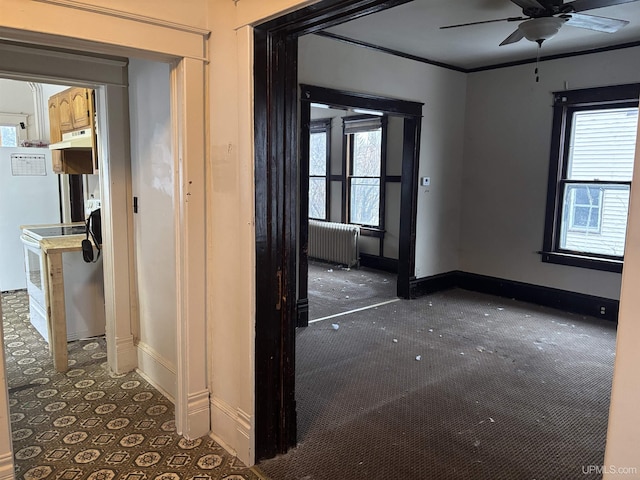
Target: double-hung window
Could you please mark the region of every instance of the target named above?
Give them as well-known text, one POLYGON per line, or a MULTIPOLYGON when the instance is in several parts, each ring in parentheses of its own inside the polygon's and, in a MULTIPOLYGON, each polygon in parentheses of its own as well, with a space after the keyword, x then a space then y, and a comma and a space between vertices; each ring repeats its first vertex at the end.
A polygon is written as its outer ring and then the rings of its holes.
POLYGON ((330 135, 331 119, 313 120, 310 125, 309 164, 309 218, 319 220, 328 220, 328 184, 328 170, 330 155, 330 135))
POLYGON ((377 116, 344 117, 344 129, 346 144, 347 181, 346 185, 347 209, 346 215, 348 223, 356 224, 382 230, 384 213, 383 208, 384 189, 385 147, 385 118, 377 116))
POLYGON ((553 133, 544 246, 542 254, 543 261, 611 271, 621 271, 624 253, 630 189, 633 171, 638 120, 638 98, 640 94, 640 84, 555 93, 553 133))

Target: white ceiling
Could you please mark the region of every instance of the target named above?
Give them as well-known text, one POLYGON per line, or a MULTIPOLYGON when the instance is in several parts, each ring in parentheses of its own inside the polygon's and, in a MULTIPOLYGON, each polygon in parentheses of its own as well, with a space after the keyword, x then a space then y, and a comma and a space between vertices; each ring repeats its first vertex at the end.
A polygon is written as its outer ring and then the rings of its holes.
MULTIPOLYGON (((414 0, 409 3, 330 28, 327 32, 465 69, 471 69, 503 63, 535 58, 537 45, 524 39, 517 43, 499 47, 500 43, 517 28, 518 22, 500 22, 440 30, 442 26, 522 15, 521 9, 509 0, 414 0)), ((629 24, 614 34, 604 33, 563 25, 559 33, 542 45, 541 56, 568 53, 640 41, 640 1, 630 3, 591 10, 582 13, 627 20, 629 24)))

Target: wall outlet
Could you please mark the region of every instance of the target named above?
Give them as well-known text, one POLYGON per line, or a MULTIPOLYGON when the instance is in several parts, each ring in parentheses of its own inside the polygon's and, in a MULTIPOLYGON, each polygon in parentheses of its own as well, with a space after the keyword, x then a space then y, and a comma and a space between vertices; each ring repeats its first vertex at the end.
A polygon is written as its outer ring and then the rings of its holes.
POLYGON ((420 181, 420 185, 423 186, 430 186, 430 177, 421 177, 420 181))
POLYGON ((606 313, 606 308, 603 306, 601 306, 600 309, 600 313, 601 315, 605 315, 606 313))

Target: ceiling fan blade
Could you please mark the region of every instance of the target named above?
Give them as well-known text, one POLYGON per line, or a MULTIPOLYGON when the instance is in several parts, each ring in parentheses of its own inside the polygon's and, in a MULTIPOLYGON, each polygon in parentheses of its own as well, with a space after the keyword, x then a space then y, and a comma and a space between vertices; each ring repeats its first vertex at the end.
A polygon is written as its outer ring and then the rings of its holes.
POLYGON ((575 27, 608 33, 615 33, 629 23, 629 21, 610 18, 584 14, 572 13, 566 16, 570 17, 565 24, 575 27))
POLYGON ((500 46, 503 46, 509 44, 515 43, 523 39, 524 35, 522 31, 518 28, 513 33, 500 43, 500 46))
POLYGON ((523 10, 528 8, 545 9, 544 5, 542 5, 539 1, 535 0, 510 0, 514 3, 523 9, 523 10))
POLYGON ((574 12, 579 12, 594 9, 617 5, 634 2, 639 0, 575 0, 572 2, 568 2, 563 5, 567 6, 571 6, 574 12))
POLYGON ((468 26, 482 24, 499 22, 506 21, 510 22, 517 21, 526 20, 526 17, 510 17, 506 18, 496 19, 491 20, 479 21, 467 23, 451 25, 447 26, 440 27, 440 29, 447 29, 468 26))

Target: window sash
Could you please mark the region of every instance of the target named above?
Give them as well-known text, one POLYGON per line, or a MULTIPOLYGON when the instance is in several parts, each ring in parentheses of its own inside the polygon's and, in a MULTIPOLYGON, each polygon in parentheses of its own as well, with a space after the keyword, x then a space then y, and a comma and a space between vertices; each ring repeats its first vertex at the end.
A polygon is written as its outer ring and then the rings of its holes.
POLYGON ((329 183, 330 153, 331 146, 330 137, 331 119, 322 119, 312 121, 310 125, 309 138, 309 158, 308 189, 308 218, 316 220, 328 220, 329 216, 329 191, 330 187, 329 183), (316 163, 312 157, 313 139, 318 134, 323 134, 324 140, 324 159, 318 159, 316 163), (321 195, 321 199, 314 198, 321 195))

